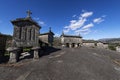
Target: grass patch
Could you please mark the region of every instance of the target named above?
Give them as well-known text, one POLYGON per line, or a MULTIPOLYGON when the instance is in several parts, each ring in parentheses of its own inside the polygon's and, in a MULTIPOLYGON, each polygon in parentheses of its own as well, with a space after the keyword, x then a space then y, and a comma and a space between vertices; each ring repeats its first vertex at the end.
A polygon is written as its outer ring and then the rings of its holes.
POLYGON ((110 45, 107 47, 111 50, 112 50, 116 51, 116 47, 114 45, 110 45))
POLYGON ((27 47, 28 48, 23 48, 23 52, 27 52, 31 51, 31 48, 27 47))

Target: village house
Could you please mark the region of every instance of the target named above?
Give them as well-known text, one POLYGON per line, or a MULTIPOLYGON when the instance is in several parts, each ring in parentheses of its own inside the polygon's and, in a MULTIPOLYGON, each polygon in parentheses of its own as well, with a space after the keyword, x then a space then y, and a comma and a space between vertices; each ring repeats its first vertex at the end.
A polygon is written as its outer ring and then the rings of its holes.
POLYGON ((108 49, 108 44, 106 43, 98 42, 97 44, 97 48, 101 48, 108 49))
POLYGON ((40 46, 53 46, 54 33, 50 30, 52 29, 50 27, 49 32, 40 34, 39 36, 39 40, 40 46))
POLYGON ((81 46, 82 44, 82 38, 79 34, 78 36, 74 35, 65 35, 63 32, 61 36, 60 35, 61 41, 61 43, 63 47, 67 47, 72 48, 72 47, 76 48, 81 46))

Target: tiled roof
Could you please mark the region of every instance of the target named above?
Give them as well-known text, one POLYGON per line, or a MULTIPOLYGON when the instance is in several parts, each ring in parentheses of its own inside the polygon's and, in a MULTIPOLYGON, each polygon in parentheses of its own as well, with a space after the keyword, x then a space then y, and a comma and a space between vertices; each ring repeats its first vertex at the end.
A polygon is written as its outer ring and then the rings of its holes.
POLYGON ((31 18, 17 18, 17 19, 10 21, 13 23, 15 23, 24 21, 28 21, 32 23, 38 27, 41 28, 41 26, 31 18))
POLYGON ((79 38, 83 38, 81 36, 73 35, 64 35, 66 34, 60 36, 67 37, 72 37, 79 38))

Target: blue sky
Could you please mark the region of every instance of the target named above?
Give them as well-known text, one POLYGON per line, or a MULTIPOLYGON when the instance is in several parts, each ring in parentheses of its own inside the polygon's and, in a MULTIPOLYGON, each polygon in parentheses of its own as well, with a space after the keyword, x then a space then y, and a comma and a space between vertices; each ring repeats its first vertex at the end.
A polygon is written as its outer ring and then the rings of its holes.
POLYGON ((0 0, 0 32, 4 34, 13 34, 13 26, 10 21, 11 20, 13 20, 17 18, 21 18, 26 17, 27 14, 26 13, 27 10, 31 10, 32 12, 32 18, 38 22, 42 27, 40 31, 40 33, 43 33, 48 31, 50 26, 52 29, 52 30, 56 35, 57 36, 61 35, 61 34, 63 30, 65 34, 69 34, 76 35, 81 34, 84 39, 93 39, 110 38, 115 38, 120 37, 120 8, 119 10, 120 4, 120 0, 0 0))

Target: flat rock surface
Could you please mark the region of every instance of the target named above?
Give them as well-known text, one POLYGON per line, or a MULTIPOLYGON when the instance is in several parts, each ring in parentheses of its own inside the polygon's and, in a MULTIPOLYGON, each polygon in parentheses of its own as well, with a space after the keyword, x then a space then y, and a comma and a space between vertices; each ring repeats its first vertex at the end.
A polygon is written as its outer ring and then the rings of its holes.
POLYGON ((0 64, 0 80, 120 80, 120 53, 115 52, 113 51, 102 49, 92 48, 82 47, 80 48, 61 48, 61 50, 54 52, 49 55, 41 57, 39 60, 27 59, 22 60, 19 62, 15 64, 0 64))

